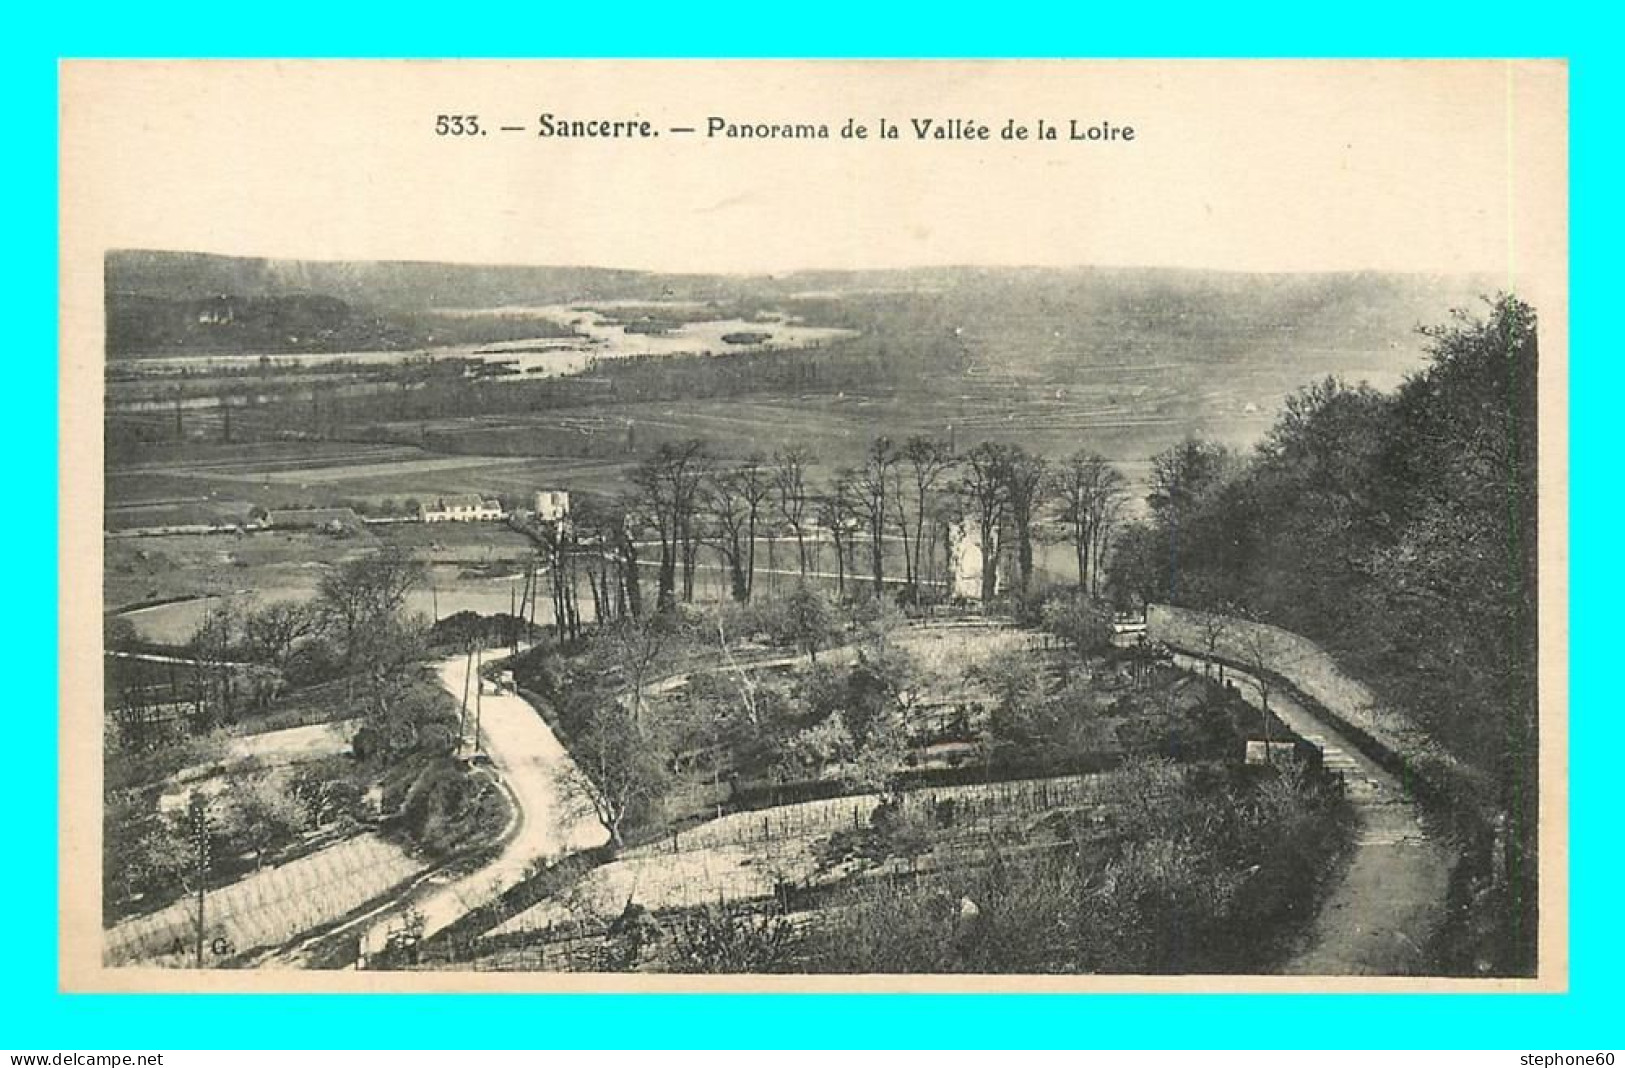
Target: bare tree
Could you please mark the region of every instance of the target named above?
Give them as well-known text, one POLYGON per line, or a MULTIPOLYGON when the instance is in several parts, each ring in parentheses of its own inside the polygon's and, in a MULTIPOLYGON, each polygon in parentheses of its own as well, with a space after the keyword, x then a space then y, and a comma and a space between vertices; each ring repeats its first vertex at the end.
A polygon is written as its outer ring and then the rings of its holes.
POLYGON ((573 523, 561 523, 547 531, 543 537, 550 563, 549 572, 552 578, 552 585, 556 633, 559 639, 578 640, 582 634, 577 589, 577 554, 576 529, 573 523))
MULTIPOLYGON (((911 477, 913 538, 910 577, 915 603, 919 601, 919 586, 924 581, 922 562, 925 531, 933 496, 952 470, 955 460, 948 443, 938 439, 916 435, 908 439, 901 453, 911 477)), ((900 517, 906 512, 899 500, 900 517)), ((905 541, 905 553, 910 548, 905 541)))
MULTIPOLYGON (((751 454, 733 470, 745 508, 746 520, 745 534, 746 538, 745 581, 747 600, 754 591, 755 555, 759 525, 772 488, 772 483, 766 460, 758 451, 751 454)), ((771 569, 771 555, 768 563, 771 569)))
POLYGON ((861 510, 857 497, 856 474, 849 469, 843 469, 837 473, 828 493, 817 503, 817 518, 820 525, 829 532, 835 550, 837 574, 837 597, 844 597, 847 562, 851 549, 849 544, 852 530, 860 518, 861 510))
POLYGON ((1109 553, 1115 543, 1115 533, 1125 499, 1122 494, 1114 494, 1102 500, 1100 511, 1093 525, 1091 548, 1091 576, 1092 592, 1098 597, 1105 586, 1106 568, 1109 553))
POLYGON ((1007 472, 1011 461, 1011 448, 997 443, 983 442, 974 447, 966 456, 962 476, 956 485, 956 492, 966 503, 966 512, 976 520, 982 555, 981 597, 985 611, 990 611, 997 591, 997 570, 1002 551, 1001 536, 1009 511, 1009 480, 1007 472))
POLYGON ((882 436, 873 440, 865 456, 864 466, 856 474, 855 483, 862 517, 869 533, 873 584, 876 598, 884 596, 884 546, 889 499, 894 494, 893 475, 899 459, 898 452, 888 437, 882 436))
POLYGON ((1201 640, 1204 652, 1204 677, 1210 677, 1216 664, 1218 669, 1218 678, 1222 681, 1224 677, 1223 664, 1217 661, 1219 648, 1231 630, 1234 620, 1223 612, 1205 609, 1194 609, 1191 614, 1201 640))
POLYGON ((776 453, 773 462, 772 480, 777 510, 797 542, 799 571, 804 579, 809 569, 809 557, 806 539, 807 510, 808 504, 807 469, 811 461, 810 452, 798 446, 792 446, 776 453))
POLYGON ((652 808, 663 794, 670 776, 644 728, 625 710, 612 703, 595 713, 587 727, 571 738, 570 757, 558 771, 558 787, 565 804, 592 813, 604 827, 616 849, 624 847, 627 822, 652 808))
MULTIPOLYGON (((1167 559, 1177 559, 1185 552, 1184 541, 1205 506, 1214 499, 1230 477, 1237 460, 1223 445, 1191 437, 1152 458, 1151 492, 1146 496, 1166 546, 1161 550, 1167 559)), ((1171 571, 1164 585, 1172 599, 1180 599, 1178 591, 1184 573, 1176 568, 1171 571)))
POLYGON ((326 628, 335 632, 342 646, 346 669, 353 669, 362 659, 364 649, 375 645, 374 639, 388 630, 404 605, 407 593, 424 580, 427 573, 424 565, 405 550, 395 546, 390 546, 368 556, 344 563, 323 577, 318 588, 318 608, 326 628))
POLYGON ((1190 437, 1152 458, 1151 489, 1148 502, 1159 515, 1184 515, 1214 486, 1224 478, 1234 459, 1225 447, 1217 443, 1190 437))
MULTIPOLYGON (((585 574, 592 599, 595 620, 601 626, 625 613, 624 578, 626 563, 622 542, 628 519, 623 501, 583 496, 575 506, 569 520, 578 568, 585 574)), ((635 550, 630 543, 630 538, 625 538, 625 548, 635 550)))
POLYGON ((642 589, 636 541, 639 511, 635 499, 628 496, 619 499, 613 513, 615 521, 605 525, 605 532, 616 560, 618 579, 616 590, 617 616, 643 617, 642 589))
POLYGON ((900 542, 904 573, 904 588, 905 594, 912 590, 915 584, 914 561, 911 551, 912 531, 904 485, 905 476, 903 467, 900 461, 891 471, 891 501, 889 509, 900 542))
POLYGON ((1120 473, 1098 454, 1087 450, 1081 450, 1067 459, 1052 475, 1052 490, 1059 507, 1058 517, 1065 526, 1075 549, 1079 589, 1093 593, 1099 589, 1098 567, 1102 546, 1108 539, 1123 492, 1124 481, 1120 473))
POLYGON ((280 668, 285 666, 295 645, 316 632, 320 620, 314 608, 308 603, 293 601, 275 601, 261 607, 249 609, 244 622, 244 642, 251 657, 280 668))
POLYGON ((708 459, 706 444, 698 438, 679 443, 664 443, 632 472, 632 480, 642 495, 642 502, 656 532, 660 545, 657 599, 657 611, 670 612, 676 604, 678 562, 682 562, 684 598, 691 599, 694 550, 698 543, 695 518, 708 459))
POLYGON ((735 601, 744 602, 750 598, 749 558, 753 551, 754 533, 754 512, 745 485, 745 478, 739 470, 720 470, 709 474, 702 493, 703 538, 718 551, 729 574, 731 594, 735 601))
POLYGON ((194 631, 188 643, 193 659, 192 728, 201 731, 230 720, 235 711, 234 651, 239 647, 243 633, 244 615, 241 605, 233 598, 227 596, 210 608, 194 631))
POLYGON ((644 618, 626 617, 607 629, 605 641, 594 643, 596 653, 609 661, 603 666, 618 675, 626 690, 626 707, 635 724, 641 727, 647 710, 646 688, 654 678, 664 655, 679 635, 679 627, 668 614, 644 618))
POLYGON ((1047 462, 1044 457, 1015 446, 1010 451, 1008 464, 1005 470, 1008 488, 1009 521, 1016 539, 1019 589, 1024 596, 1030 591, 1034 560, 1033 547, 1039 515, 1046 486, 1047 462))

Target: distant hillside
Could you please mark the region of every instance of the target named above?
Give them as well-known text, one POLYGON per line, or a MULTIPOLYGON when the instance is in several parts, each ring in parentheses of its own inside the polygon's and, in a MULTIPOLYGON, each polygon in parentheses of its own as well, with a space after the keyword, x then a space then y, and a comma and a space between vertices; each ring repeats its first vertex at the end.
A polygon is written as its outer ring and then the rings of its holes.
POLYGON ((412 350, 457 343, 483 343, 548 336, 569 336, 573 331, 549 321, 495 316, 457 316, 425 311, 355 305, 331 296, 309 293, 245 296, 235 295, 177 298, 110 292, 107 297, 107 354, 113 358, 176 354, 238 354, 333 353, 412 350))
POLYGON ((408 348, 465 341, 486 342, 552 332, 536 319, 438 314, 443 310, 616 300, 713 300, 743 315, 760 308, 788 312, 813 324, 857 329, 875 364, 905 379, 915 374, 984 373, 1069 382, 1090 368, 1130 365, 1268 364, 1389 379, 1417 366, 1421 350, 1414 329, 1494 289, 1488 279, 1372 273, 1266 275, 1171 269, 942 267, 867 271, 806 271, 773 276, 678 275, 595 268, 467 265, 430 263, 285 261, 159 251, 117 251, 106 257, 110 357, 166 352, 334 352, 408 348))
POLYGON ((355 305, 413 309, 477 307, 548 303, 587 299, 658 298, 665 283, 676 282, 684 288, 673 295, 685 299, 712 295, 722 280, 700 276, 658 276, 635 271, 589 268, 472 265, 423 262, 342 262, 275 260, 185 252, 118 250, 106 255, 105 276, 107 293, 186 300, 217 296, 260 297, 317 294, 333 297, 355 305))

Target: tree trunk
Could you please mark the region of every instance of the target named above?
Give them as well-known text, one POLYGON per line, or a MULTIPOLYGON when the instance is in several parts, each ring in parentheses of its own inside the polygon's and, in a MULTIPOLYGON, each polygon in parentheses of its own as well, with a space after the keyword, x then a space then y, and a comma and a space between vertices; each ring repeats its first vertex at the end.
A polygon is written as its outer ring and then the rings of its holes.
POLYGON ((689 525, 685 523, 682 532, 681 546, 682 554, 682 598, 685 603, 693 602, 695 567, 698 549, 698 544, 689 525))
POLYGON ((621 594, 624 599, 623 614, 629 614, 634 618, 641 618, 643 611, 639 565, 636 547, 629 536, 622 536, 623 546, 620 565, 621 576, 621 594))
MULTIPOLYGON (((755 505, 752 505, 747 528, 748 545, 746 551, 745 574, 745 600, 749 600, 754 591, 754 579, 757 521, 755 505)), ((771 541, 769 546, 770 562, 769 566, 771 571, 771 541)))
POLYGON ((661 554, 658 575, 657 602, 656 610, 662 612, 670 611, 676 604, 676 549, 675 540, 661 534, 661 554))
POLYGON ((905 581, 904 588, 912 601, 913 597, 912 591, 915 583, 914 562, 911 552, 911 545, 908 522, 902 506, 899 501, 897 524, 902 543, 902 555, 905 568, 905 581))
POLYGON ((875 597, 883 597, 884 583, 883 536, 883 525, 877 522, 876 527, 871 533, 871 553, 872 575, 875 597))
POLYGON ((997 594, 997 578, 998 556, 995 532, 987 525, 983 525, 981 532, 982 536, 982 554, 981 597, 985 612, 989 612, 997 594))
POLYGON ((733 553, 722 551, 718 553, 725 562, 730 576, 731 593, 734 600, 741 603, 748 601, 750 596, 749 579, 741 560, 742 554, 736 542, 733 553))

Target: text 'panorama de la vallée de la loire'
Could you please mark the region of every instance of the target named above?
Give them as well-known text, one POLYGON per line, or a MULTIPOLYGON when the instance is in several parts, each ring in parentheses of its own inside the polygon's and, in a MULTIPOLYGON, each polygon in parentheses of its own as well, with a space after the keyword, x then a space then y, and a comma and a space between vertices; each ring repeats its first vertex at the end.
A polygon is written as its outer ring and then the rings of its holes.
POLYGON ((1015 142, 1134 142, 1137 129, 1132 125, 1105 120, 1093 121, 1070 118, 1063 120, 1008 118, 989 122, 973 118, 912 117, 900 122, 881 117, 871 122, 850 118, 840 122, 746 121, 715 115, 707 116, 703 125, 661 127, 648 119, 569 119, 550 112, 539 116, 538 137, 566 139, 641 139, 659 137, 662 133, 728 140, 789 140, 912 141, 967 143, 1000 141, 1015 142))

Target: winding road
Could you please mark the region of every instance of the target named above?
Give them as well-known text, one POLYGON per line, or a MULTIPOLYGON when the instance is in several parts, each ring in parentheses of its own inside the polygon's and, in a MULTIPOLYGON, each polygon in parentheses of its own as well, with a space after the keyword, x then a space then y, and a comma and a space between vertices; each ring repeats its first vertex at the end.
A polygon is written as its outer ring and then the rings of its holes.
MULTIPOLYGON (((1302 944, 1283 969, 1286 974, 1323 976, 1344 975, 1406 976, 1425 973, 1429 966, 1426 945, 1445 917, 1452 856, 1450 850, 1427 834, 1416 802, 1397 779, 1356 748, 1347 738, 1277 686, 1270 688, 1269 709, 1293 731, 1321 748, 1326 768, 1342 774, 1358 821, 1351 855, 1328 894, 1302 944)), ((1235 681, 1242 697, 1257 708, 1261 703, 1257 681, 1250 673, 1226 667, 1226 677, 1235 681)), ((1190 671, 1202 671, 1205 660, 1178 652, 1174 662, 1190 671)))
MULTIPOLYGON (((480 696, 480 744, 514 801, 515 815, 499 855, 475 871, 438 882, 432 877, 405 900, 376 915, 367 925, 360 942, 363 958, 384 948, 391 932, 402 929, 409 908, 423 918, 423 937, 434 934, 475 909, 487 904, 526 878, 535 863, 606 843, 609 834, 590 813, 581 812, 562 797, 557 783, 562 772, 571 765, 571 758, 536 708, 514 692, 487 692, 480 696)), ((459 655, 437 665, 440 684, 460 702, 469 660, 459 655)), ((468 689, 473 703, 474 679, 468 689)))

